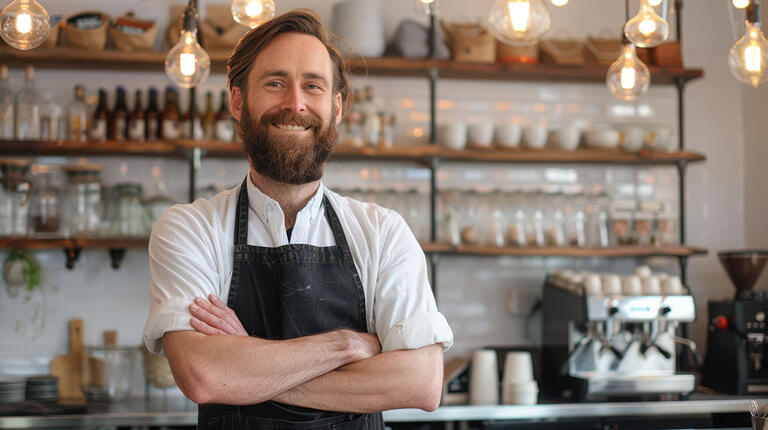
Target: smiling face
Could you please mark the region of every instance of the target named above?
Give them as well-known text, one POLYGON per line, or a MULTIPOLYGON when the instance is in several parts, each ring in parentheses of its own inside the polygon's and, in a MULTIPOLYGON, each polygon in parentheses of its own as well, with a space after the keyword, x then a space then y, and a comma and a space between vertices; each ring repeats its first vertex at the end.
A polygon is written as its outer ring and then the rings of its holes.
POLYGON ((256 56, 250 71, 244 93, 240 87, 232 87, 231 113, 238 125, 238 132, 244 143, 252 166, 256 171, 276 181, 291 184, 303 184, 320 179, 326 161, 336 144, 338 133, 336 128, 341 116, 342 96, 333 90, 333 64, 328 51, 320 40, 311 35, 289 32, 278 35, 256 56))

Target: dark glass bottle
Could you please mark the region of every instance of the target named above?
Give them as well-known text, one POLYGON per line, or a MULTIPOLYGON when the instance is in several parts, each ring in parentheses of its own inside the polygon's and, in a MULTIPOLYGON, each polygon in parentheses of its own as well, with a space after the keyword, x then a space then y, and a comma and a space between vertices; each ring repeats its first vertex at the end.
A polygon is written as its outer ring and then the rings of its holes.
POLYGON ((161 139, 160 127, 161 121, 161 117, 158 105, 158 91, 153 87, 149 87, 149 96, 148 107, 145 113, 145 121, 146 141, 156 141, 161 139))
POLYGON ((91 141, 104 142, 107 137, 107 124, 108 120, 107 101, 107 96, 106 92, 102 87, 98 91, 99 97, 97 106, 93 116, 93 120, 91 123, 91 127, 89 131, 89 137, 91 141))
POLYGON ((216 115, 216 129, 215 138, 224 141, 233 141, 235 136, 233 124, 231 120, 228 105, 228 94, 227 90, 223 90, 221 93, 220 107, 216 115))
POLYGON ((135 93, 134 108, 128 117, 127 138, 133 141, 145 141, 145 117, 142 100, 142 93, 140 89, 137 89, 135 93))
POLYGON ((127 136, 127 126, 128 112, 126 98, 126 91, 122 86, 118 86, 116 92, 116 97, 115 106, 111 114, 110 121, 111 127, 108 127, 110 140, 111 139, 121 142, 126 140, 127 136))
POLYGON ((181 138, 180 113, 178 103, 178 94, 175 88, 171 86, 167 86, 165 93, 165 99, 161 125, 162 123, 161 132, 162 138, 166 140, 175 140, 181 138))

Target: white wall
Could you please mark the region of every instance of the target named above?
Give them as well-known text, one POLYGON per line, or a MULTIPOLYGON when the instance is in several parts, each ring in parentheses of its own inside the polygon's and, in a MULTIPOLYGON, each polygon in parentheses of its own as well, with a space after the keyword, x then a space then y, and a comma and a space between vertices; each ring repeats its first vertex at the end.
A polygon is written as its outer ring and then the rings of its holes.
MULTIPOLYGON (((691 84, 686 91, 686 147, 707 154, 708 162, 690 168, 686 198, 689 209, 687 221, 689 243, 714 249, 744 247, 746 235, 750 237, 748 244, 761 245, 751 239, 763 231, 761 219, 745 209, 745 181, 762 175, 759 138, 765 134, 747 126, 746 138, 750 143, 745 151, 745 125, 741 115, 750 106, 764 106, 755 94, 744 95, 740 86, 730 75, 725 58, 731 39, 726 8, 721 0, 688 0, 684 10, 684 59, 687 66, 704 68, 706 77, 691 84)), ((15 329, 17 320, 28 325, 36 306, 0 296, 0 373, 11 373, 33 361, 42 370, 52 356, 66 351, 66 321, 75 316, 85 318, 86 344, 98 344, 102 329, 118 328, 121 344, 139 344, 147 309, 147 257, 144 251, 130 250, 120 270, 111 270, 105 251, 84 251, 74 271, 65 270, 61 251, 38 253, 45 270, 46 326, 34 339, 15 329)), ((440 300, 453 323, 458 342, 452 354, 468 353, 471 348, 490 343, 526 343, 522 317, 503 310, 507 291, 522 291, 526 301, 536 294, 547 269, 572 266, 628 272, 634 262, 626 259, 614 264, 596 260, 572 261, 565 259, 476 259, 449 257, 440 271, 440 300), (459 305, 470 298, 471 308, 459 305)), ((161 72, 153 73, 43 70, 37 74, 40 90, 67 99, 76 83, 85 83, 91 96, 100 85, 112 92, 119 83, 129 88, 164 87, 168 82, 161 72)), ((576 0, 553 14, 553 29, 566 29, 574 37, 583 38, 588 34, 616 34, 623 21, 623 1, 576 0)), ((95 159, 106 166, 104 177, 108 184, 126 178, 142 180, 148 190, 155 184, 149 172, 158 164, 173 196, 183 202, 186 195, 187 169, 182 162, 147 158, 117 160, 95 159)), ((706 299, 731 294, 731 289, 713 254, 708 257, 692 259, 689 281, 699 305, 700 319, 694 326, 694 340, 704 341, 706 299)), ((554 95, 556 101, 571 93, 607 107, 612 99, 603 85, 583 85, 570 92, 572 87, 542 84, 498 83, 477 83, 477 88, 497 88, 509 102, 526 102, 542 91, 554 95)), ((157 18, 163 34, 169 5, 165 2, 135 1, 130 7, 120 0, 53 1, 46 5, 52 13, 69 14, 77 10, 100 9, 116 16, 131 8, 141 17, 157 18)), ((245 171, 245 162, 211 161, 203 169, 201 181, 228 184, 239 181, 245 171)), ((370 78, 370 82, 384 98, 390 90, 426 98, 426 82, 419 79, 370 78)), ((483 16, 491 1, 443 0, 442 15, 449 19, 468 19, 483 16)), ((658 110, 658 121, 675 122, 674 93, 670 88, 653 88, 646 101, 658 110)), ((407 0, 387 0, 386 27, 390 34, 400 20, 414 16, 407 0)), ((328 20, 332 2, 320 0, 278 0, 278 12, 300 6, 314 8, 328 20)), ((441 84, 439 97, 465 99, 463 87, 474 88, 471 82, 448 82, 441 84)), ((212 75, 202 89, 223 89, 225 75, 212 75)), ((760 180, 746 188, 746 192, 759 194, 760 180)), ((330 169, 329 182, 344 175, 330 169)), ((653 261, 659 267, 669 266, 674 260, 653 261)), ((22 71, 11 70, 17 84, 22 71)), ((764 205, 753 210, 765 212, 764 205)), ((746 203, 751 212, 754 202, 746 203)))

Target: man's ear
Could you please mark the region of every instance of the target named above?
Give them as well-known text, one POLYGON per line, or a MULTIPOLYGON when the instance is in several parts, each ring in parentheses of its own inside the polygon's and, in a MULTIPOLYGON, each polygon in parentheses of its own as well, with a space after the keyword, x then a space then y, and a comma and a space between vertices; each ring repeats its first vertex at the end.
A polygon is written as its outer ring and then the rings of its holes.
POLYGON ((232 116, 235 120, 239 122, 241 117, 243 99, 243 95, 239 86, 231 86, 230 105, 230 112, 232 116))
POLYGON ((337 126, 341 121, 342 117, 343 103, 341 94, 340 92, 335 94, 334 99, 334 104, 335 122, 337 126))

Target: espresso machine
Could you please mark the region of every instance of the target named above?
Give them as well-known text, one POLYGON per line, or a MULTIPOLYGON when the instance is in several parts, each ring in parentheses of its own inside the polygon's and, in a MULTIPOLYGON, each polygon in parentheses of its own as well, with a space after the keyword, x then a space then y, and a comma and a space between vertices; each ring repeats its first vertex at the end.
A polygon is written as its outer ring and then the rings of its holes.
POLYGON ((708 326, 706 362, 703 371, 703 384, 719 392, 738 394, 768 394, 768 331, 766 317, 768 313, 768 299, 764 290, 753 290, 754 286, 768 261, 768 251, 746 250, 748 251, 726 251, 718 254, 721 263, 736 289, 733 300, 708 301, 709 322, 708 326))
POLYGON ((542 387, 544 396, 551 399, 591 400, 667 398, 676 395, 686 395, 694 391, 697 382, 694 374, 677 372, 677 345, 683 345, 698 362, 696 346, 692 341, 676 336, 678 324, 695 321, 695 308, 693 299, 678 277, 651 273, 650 269, 642 266, 635 275, 626 276, 577 272, 555 272, 548 275, 543 289, 542 312, 543 329, 542 348, 542 387))

